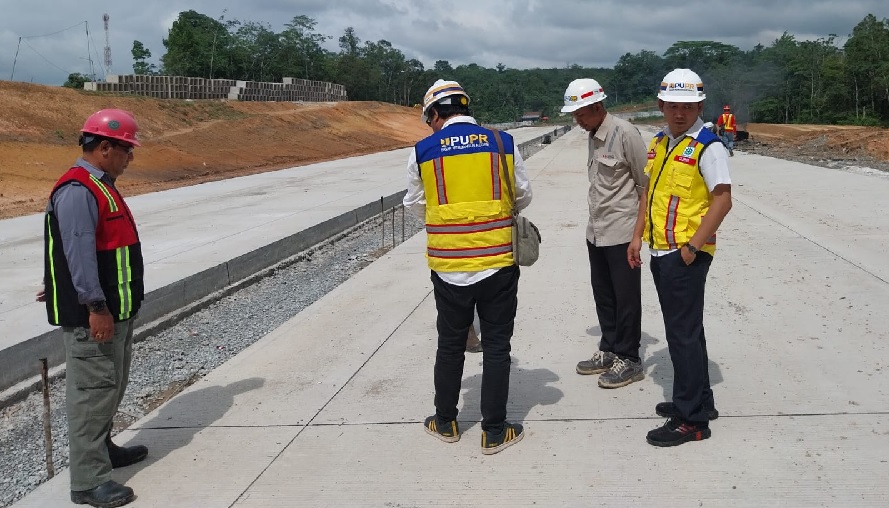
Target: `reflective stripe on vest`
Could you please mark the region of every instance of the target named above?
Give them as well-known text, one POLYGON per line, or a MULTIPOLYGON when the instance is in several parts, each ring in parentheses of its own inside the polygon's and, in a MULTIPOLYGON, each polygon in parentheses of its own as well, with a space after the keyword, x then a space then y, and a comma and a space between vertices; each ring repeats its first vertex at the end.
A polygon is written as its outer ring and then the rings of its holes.
MULTIPOLYGON (((52 253, 55 252, 55 240, 51 232, 51 218, 49 214, 46 214, 47 248, 48 254, 46 258, 48 262, 50 281, 56 281, 56 267, 52 253)), ((47 301, 52 305, 48 305, 49 319, 51 323, 59 323, 59 307, 58 286, 53 283, 48 285, 51 295, 46 295, 47 301)))
POLYGON ((119 210, 118 206, 106 185, 98 178, 91 174, 89 174, 90 180, 94 182, 98 187, 104 195, 108 202, 109 207, 109 211, 113 213, 119 210))
POLYGON ((508 244, 488 247, 456 249, 436 249, 430 248, 426 251, 430 256, 444 258, 456 259, 457 258, 468 258, 493 256, 510 253, 512 252, 512 242, 508 244))
POLYGON ((130 263, 130 256, 129 247, 116 248, 116 254, 118 274, 118 290, 120 301, 119 319, 122 321, 130 318, 133 309, 132 294, 132 290, 129 283, 132 279, 132 269, 130 263))
POLYGON ((438 224, 440 225, 427 224, 426 229, 427 233, 432 234, 456 234, 489 231, 500 228, 507 227, 511 227, 512 223, 512 218, 505 218, 489 221, 470 224, 438 224))

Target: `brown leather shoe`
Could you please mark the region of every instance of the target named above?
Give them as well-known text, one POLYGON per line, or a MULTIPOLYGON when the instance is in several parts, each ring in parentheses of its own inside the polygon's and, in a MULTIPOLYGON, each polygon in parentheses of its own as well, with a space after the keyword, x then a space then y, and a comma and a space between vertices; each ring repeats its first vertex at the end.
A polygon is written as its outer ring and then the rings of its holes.
POLYGON ((143 445, 139 445, 128 447, 122 447, 113 443, 109 436, 106 440, 106 444, 111 462, 113 468, 120 468, 128 466, 141 461, 147 457, 148 451, 147 447, 143 445))
POLYGON ((101 508, 113 508, 125 505, 131 502, 135 497, 133 489, 120 484, 112 480, 110 480, 92 489, 84 491, 71 491, 71 501, 76 504, 87 504, 94 507, 101 508))

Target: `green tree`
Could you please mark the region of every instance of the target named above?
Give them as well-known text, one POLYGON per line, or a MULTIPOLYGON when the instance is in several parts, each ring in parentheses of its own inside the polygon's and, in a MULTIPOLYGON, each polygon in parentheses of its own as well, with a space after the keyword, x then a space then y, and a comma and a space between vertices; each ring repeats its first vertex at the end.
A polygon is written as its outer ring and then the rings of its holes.
POLYGON ((453 74, 454 70, 450 63, 446 60, 437 60, 434 65, 434 71, 438 74, 444 76, 448 76, 453 74))
POLYGON ((868 112, 873 115, 882 113, 883 119, 889 119, 887 108, 889 99, 889 20, 878 21, 874 15, 869 14, 854 28, 850 37, 844 46, 854 99, 854 114, 856 118, 868 117, 868 112))
POLYGON ((659 84, 666 72, 667 64, 662 58, 652 51, 643 50, 636 54, 626 53, 620 57, 614 68, 613 82, 606 90, 606 94, 614 97, 614 101, 618 103, 629 103, 650 100, 656 95, 659 84))
POLYGON ((90 81, 89 77, 79 73, 70 73, 67 79, 62 86, 64 87, 82 90, 86 82, 90 81))
POLYGON ((144 46, 142 42, 134 39, 132 49, 131 51, 134 63, 133 70, 135 74, 155 74, 156 70, 156 66, 147 62, 147 59, 152 57, 150 50, 144 46))
POLYGON ((664 53, 667 69, 680 68, 688 68, 700 73, 705 69, 712 69, 717 67, 731 64, 742 55, 741 50, 734 46, 714 41, 677 41, 664 53))
POLYGON ((325 53, 321 45, 331 37, 319 33, 314 30, 318 22, 308 16, 301 15, 293 17, 291 21, 285 25, 285 30, 281 33, 282 49, 288 57, 284 69, 290 76, 316 80, 322 78, 323 61, 325 57, 325 53))
POLYGON ((230 35, 225 24, 193 10, 181 12, 168 33, 168 37, 162 40, 167 51, 161 59, 166 72, 171 75, 191 76, 212 78, 219 77, 232 77, 225 72, 226 63, 231 60, 228 51, 230 44, 230 35), (221 66, 224 71, 218 72, 221 66))

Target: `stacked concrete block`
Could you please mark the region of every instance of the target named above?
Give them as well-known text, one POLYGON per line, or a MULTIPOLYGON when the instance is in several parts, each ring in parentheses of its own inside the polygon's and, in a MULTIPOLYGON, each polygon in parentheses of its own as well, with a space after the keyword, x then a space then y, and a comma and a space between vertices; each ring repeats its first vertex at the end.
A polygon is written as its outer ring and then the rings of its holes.
POLYGON ((105 82, 85 82, 84 89, 90 91, 124 93, 129 93, 157 98, 201 100, 210 99, 222 99, 246 101, 281 101, 288 102, 301 101, 312 102, 348 100, 345 87, 339 84, 286 77, 279 83, 173 76, 137 75, 107 75, 105 82))

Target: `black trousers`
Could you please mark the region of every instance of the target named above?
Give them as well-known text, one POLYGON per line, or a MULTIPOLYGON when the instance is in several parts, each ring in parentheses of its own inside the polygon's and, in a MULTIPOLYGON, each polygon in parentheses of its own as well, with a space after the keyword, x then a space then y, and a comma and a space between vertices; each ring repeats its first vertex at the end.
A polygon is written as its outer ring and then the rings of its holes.
POLYGON ((707 425, 709 421, 705 412, 714 408, 714 400, 709 378, 708 357, 703 322, 705 283, 713 257, 700 251, 691 265, 685 265, 679 250, 667 255, 651 258, 651 269, 664 319, 666 338, 674 371, 673 402, 681 419, 690 423, 707 425))
POLYGON ((630 267, 627 258, 628 243, 613 246, 597 247, 587 241, 593 294, 602 335, 600 341, 599 350, 613 353, 622 358, 636 362, 640 362, 641 322, 642 313, 641 298, 641 270, 630 267))
POLYGON ((484 338, 481 398, 482 429, 494 433, 502 432, 506 418, 506 408, 509 389, 511 338, 513 334, 517 303, 517 292, 520 273, 518 266, 509 266, 501 269, 490 277, 469 286, 457 286, 445 282, 433 271, 431 276, 438 315, 437 320, 438 343, 434 373, 436 415, 442 420, 455 420, 458 413, 457 405, 459 400, 463 371, 467 333, 474 320, 474 308, 477 309, 480 320, 481 334, 484 338))

